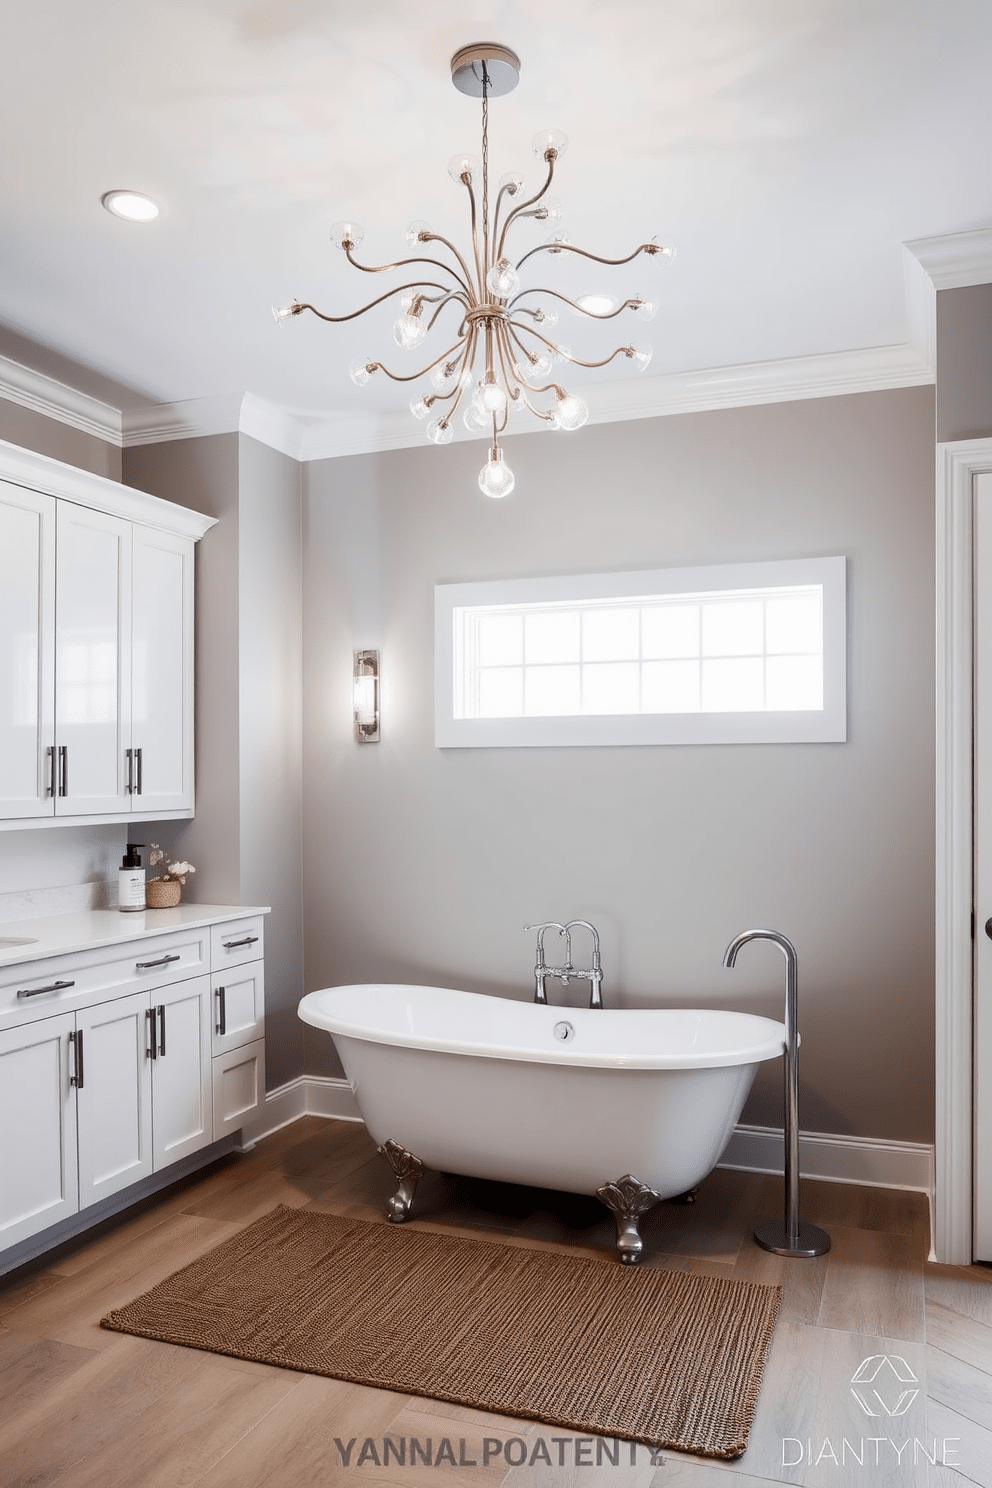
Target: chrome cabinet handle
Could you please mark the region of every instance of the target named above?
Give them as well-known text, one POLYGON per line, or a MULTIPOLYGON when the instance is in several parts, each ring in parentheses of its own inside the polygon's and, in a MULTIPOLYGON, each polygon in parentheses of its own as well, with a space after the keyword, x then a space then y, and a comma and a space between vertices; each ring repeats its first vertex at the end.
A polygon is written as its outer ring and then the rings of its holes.
POLYGON ((133 752, 131 748, 125 749, 126 773, 125 794, 133 794, 133 752))
POLYGON ((223 943, 224 948, 229 949, 238 948, 255 943, 259 938, 258 936, 250 935, 238 940, 223 943))
POLYGON ((142 793, 143 779, 143 751, 141 747, 134 749, 134 753, 136 764, 136 780, 134 793, 139 795, 142 793))
POLYGON ((67 767, 67 745, 58 746, 58 795, 64 798, 68 793, 67 786, 68 782, 67 767))
POLYGON ((166 1055, 166 1010, 165 1005, 158 1005, 158 1011, 160 1022, 160 1032, 159 1055, 163 1057, 166 1055))
POLYGON ((159 967, 180 960, 182 956, 178 953, 173 953, 154 960, 135 963, 137 969, 147 969, 159 967))
POLYGON ((46 780, 45 795, 51 797, 55 794, 55 746, 48 746, 46 749, 46 780))
POLYGON ((27 998, 45 994, 66 989, 75 985, 74 980, 61 981, 57 981, 45 987, 34 989, 22 989, 17 991, 16 996, 19 998, 27 998))
POLYGON ((68 1038, 74 1049, 74 1060, 75 1066, 74 1071, 69 1080, 69 1085, 81 1090, 84 1085, 84 1065, 83 1030, 77 1030, 69 1033, 68 1038))
POLYGON ((146 1010, 146 1021, 150 1023, 151 1041, 150 1048, 146 1048, 146 1056, 152 1060, 156 1060, 158 1056, 157 1040, 156 1035, 156 1008, 153 1007, 146 1010))
POLYGON ((221 1036, 226 1035, 226 988, 222 986, 217 989, 216 993, 219 1003, 219 1020, 215 1027, 216 1033, 221 1036))

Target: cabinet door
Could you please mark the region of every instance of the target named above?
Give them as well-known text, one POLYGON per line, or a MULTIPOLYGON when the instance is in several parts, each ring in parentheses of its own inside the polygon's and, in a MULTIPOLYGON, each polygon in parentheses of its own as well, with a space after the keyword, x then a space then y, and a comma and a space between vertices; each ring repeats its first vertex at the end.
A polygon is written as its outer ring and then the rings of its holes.
POLYGON ((264 1037, 264 962, 257 961, 213 975, 211 982, 213 993, 213 1038, 212 1049, 215 1056, 264 1037))
POLYGON ((129 745, 130 696, 131 524, 118 518, 60 501, 57 514, 56 703, 57 784, 56 815, 104 814, 129 811, 124 751, 129 745))
POLYGON ((73 1063, 69 1035, 74 1032, 74 1015, 66 1013, 0 1032, 0 1251, 76 1213, 79 1208, 76 1151, 76 1095, 70 1084, 73 1063))
POLYGON ((169 986, 151 995, 157 1033, 157 1053, 152 1065, 154 1165, 156 1171, 196 1151, 213 1141, 211 1076, 210 979, 205 976, 169 986))
POLYGON ((193 541, 153 529, 135 526, 132 538, 132 719, 130 746, 133 750, 131 810, 134 814, 171 810, 193 809, 193 541))
POLYGON ((265 1040, 258 1040, 216 1056, 213 1062, 214 1140, 244 1128, 246 1122, 262 1113, 265 1099, 265 1040))
POLYGON ((80 1207, 85 1207, 126 1187, 153 1172, 151 1107, 149 993, 139 992, 76 1012, 77 1038, 82 1038, 82 1079, 77 1088, 78 1114, 80 1207))
POLYGON ((55 499, 5 482, 0 482, 0 819, 52 816, 52 747, 54 743, 55 499))

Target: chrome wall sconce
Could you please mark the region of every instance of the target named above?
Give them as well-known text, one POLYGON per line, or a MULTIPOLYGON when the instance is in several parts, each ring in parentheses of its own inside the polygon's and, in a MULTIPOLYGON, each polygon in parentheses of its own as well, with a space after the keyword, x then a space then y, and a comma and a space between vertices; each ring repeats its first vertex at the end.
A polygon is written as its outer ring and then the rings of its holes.
POLYGON ((380 738, 379 652, 375 650, 359 650, 354 652, 353 677, 353 698, 355 733, 357 741, 364 743, 378 742, 380 738))

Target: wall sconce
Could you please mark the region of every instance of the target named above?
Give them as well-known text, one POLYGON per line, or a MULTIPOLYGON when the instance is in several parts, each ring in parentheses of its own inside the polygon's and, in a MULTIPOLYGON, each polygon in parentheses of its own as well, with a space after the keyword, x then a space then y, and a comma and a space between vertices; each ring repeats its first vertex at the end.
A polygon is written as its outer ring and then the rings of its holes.
POLYGON ((353 679, 353 701, 356 740, 363 743, 378 742, 380 737, 379 654, 377 650, 360 650, 354 652, 353 679))

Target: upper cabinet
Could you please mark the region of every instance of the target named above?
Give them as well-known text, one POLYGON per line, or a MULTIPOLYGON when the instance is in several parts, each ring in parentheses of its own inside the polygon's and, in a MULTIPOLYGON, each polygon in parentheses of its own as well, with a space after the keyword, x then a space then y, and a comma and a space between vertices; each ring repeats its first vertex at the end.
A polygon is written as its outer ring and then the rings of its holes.
POLYGON ((194 545, 213 519, 0 443, 0 826, 32 823, 181 817, 193 814, 193 603, 194 545))

